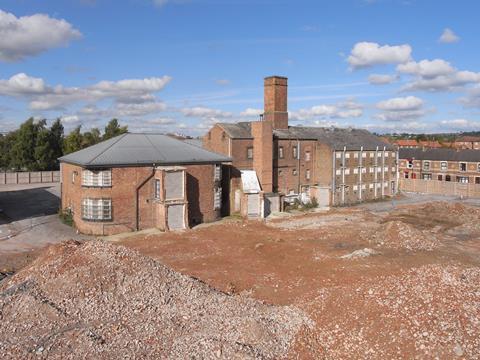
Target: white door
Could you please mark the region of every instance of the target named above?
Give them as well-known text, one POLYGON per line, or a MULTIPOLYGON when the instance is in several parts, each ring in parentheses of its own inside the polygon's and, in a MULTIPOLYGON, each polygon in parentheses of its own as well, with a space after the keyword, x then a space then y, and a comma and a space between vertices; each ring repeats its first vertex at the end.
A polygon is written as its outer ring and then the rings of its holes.
POLYGON ((171 230, 185 229, 184 209, 184 205, 182 204, 178 204, 180 205, 172 205, 168 206, 167 210, 168 214, 168 228, 171 230))
POLYGON ((259 194, 248 194, 248 199, 247 203, 248 203, 247 209, 247 213, 248 217, 258 217, 260 208, 259 194))
POLYGON ((319 208, 320 207, 323 207, 330 206, 330 190, 327 188, 319 188, 317 192, 318 196, 318 200, 317 198, 319 208))

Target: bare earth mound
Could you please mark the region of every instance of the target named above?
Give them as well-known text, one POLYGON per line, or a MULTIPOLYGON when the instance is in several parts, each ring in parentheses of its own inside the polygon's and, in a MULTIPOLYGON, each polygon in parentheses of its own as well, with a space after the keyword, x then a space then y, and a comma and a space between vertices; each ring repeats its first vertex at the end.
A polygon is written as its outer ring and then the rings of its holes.
POLYGON ((422 231, 407 223, 400 221, 390 221, 382 225, 384 226, 374 235, 374 242, 383 247, 396 249, 419 250, 432 250, 439 245, 440 242, 438 238, 432 234, 426 234, 422 231))
POLYGON ((270 306, 244 296, 233 296, 220 292, 197 280, 173 271, 157 262, 126 248, 95 241, 80 245, 72 241, 50 248, 29 267, 0 284, 0 358, 55 358, 59 359, 112 358, 190 358, 194 353, 196 358, 281 358, 285 356, 299 331, 309 331, 313 324, 304 313, 293 307, 270 306))

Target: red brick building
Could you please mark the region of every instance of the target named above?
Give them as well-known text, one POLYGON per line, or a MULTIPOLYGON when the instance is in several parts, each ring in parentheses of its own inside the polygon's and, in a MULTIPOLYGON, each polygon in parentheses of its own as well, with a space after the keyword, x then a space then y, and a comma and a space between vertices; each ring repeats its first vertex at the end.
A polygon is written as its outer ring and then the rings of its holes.
POLYGON ((222 164, 229 163, 230 158, 201 148, 165 135, 155 134, 132 134, 128 133, 60 158, 61 170, 62 210, 71 210, 76 228, 82 233, 100 235, 106 235, 129 231, 156 227, 162 230, 186 228, 199 223, 214 221, 220 218, 222 209, 222 189, 221 184, 222 164))
POLYGON ((314 195, 321 205, 338 205, 349 204, 391 195, 397 191, 397 152, 392 146, 365 130, 350 129, 289 126, 287 104, 287 77, 272 76, 264 79, 264 112, 259 121, 234 123, 219 123, 213 126, 204 138, 204 148, 232 157, 232 164, 228 169, 229 173, 223 186, 226 194, 228 189, 229 197, 226 202, 230 212, 240 212, 245 215, 263 215, 262 195, 267 195, 266 203, 273 201, 273 209, 279 209, 274 194, 299 197, 306 201, 314 195), (246 194, 243 189, 248 181, 251 190, 251 170, 258 177, 259 196, 252 193, 246 194), (256 205, 260 206, 256 213, 252 208, 256 205))

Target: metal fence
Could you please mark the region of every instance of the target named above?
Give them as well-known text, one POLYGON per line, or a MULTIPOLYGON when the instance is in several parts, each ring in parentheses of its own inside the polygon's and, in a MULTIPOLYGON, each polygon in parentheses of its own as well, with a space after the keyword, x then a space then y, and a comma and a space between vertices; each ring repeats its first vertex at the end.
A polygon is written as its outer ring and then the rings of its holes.
POLYGON ((36 172, 4 172, 0 173, 0 185, 15 184, 26 184, 45 183, 60 182, 60 171, 38 171, 36 172))
POLYGON ((449 195, 467 197, 473 197, 480 198, 480 184, 452 182, 434 180, 412 179, 400 179, 400 190, 408 192, 412 192, 443 195, 449 195))

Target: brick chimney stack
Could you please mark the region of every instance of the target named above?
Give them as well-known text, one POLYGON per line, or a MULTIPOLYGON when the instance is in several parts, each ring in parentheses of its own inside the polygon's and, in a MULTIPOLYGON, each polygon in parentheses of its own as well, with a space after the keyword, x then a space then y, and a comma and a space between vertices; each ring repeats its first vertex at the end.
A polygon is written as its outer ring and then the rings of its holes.
POLYGON ((287 84, 288 80, 286 77, 276 76, 271 76, 264 79, 264 121, 269 121, 272 125, 273 129, 288 129, 287 95, 287 84))

